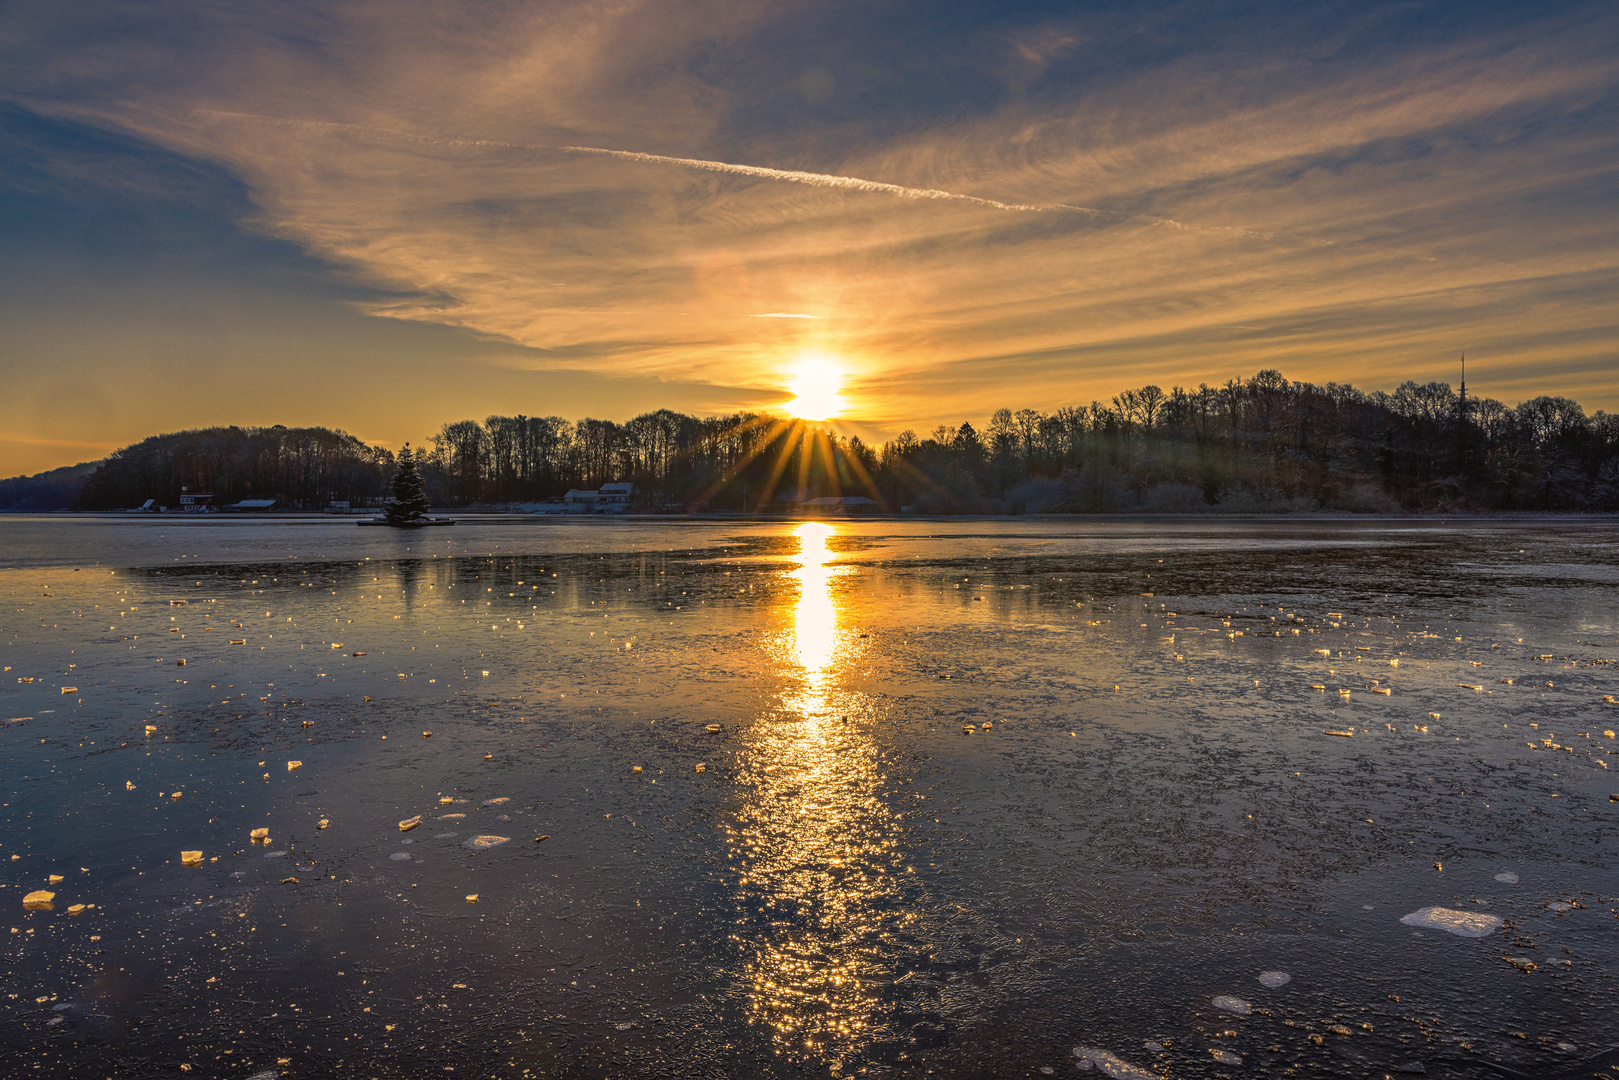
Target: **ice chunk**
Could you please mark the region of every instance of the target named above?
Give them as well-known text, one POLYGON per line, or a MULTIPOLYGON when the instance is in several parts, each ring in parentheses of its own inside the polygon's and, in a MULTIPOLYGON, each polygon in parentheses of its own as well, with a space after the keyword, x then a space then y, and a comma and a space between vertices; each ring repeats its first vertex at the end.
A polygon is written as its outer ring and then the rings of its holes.
POLYGON ((1274 989, 1285 985, 1291 981, 1291 975, 1284 971, 1264 971, 1259 974, 1258 981, 1265 987, 1274 989))
POLYGON ((408 832, 418 827, 421 823, 421 815, 402 820, 398 823, 398 827, 401 832, 408 832))
POLYGON ((1213 998, 1211 1004, 1218 1009, 1241 1015, 1250 1015, 1252 1008, 1251 1003, 1231 995, 1222 995, 1213 998))
POLYGON ((1127 1062, 1108 1051, 1100 1049, 1076 1046, 1073 1050, 1079 1069, 1086 1070, 1096 1068, 1114 1080, 1160 1080, 1155 1073, 1127 1062))
POLYGON ((1501 917, 1478 912, 1467 912, 1435 906, 1424 908, 1402 917, 1400 922, 1405 925, 1443 930, 1459 936, 1476 938, 1488 936, 1500 928, 1504 922, 1501 917))
POLYGON ((510 838, 492 835, 477 835, 462 844, 463 847, 479 850, 491 848, 508 842, 510 838))
POLYGON ((389 855, 390 861, 403 862, 412 860, 412 854, 405 852, 397 852, 389 855))
POLYGON ((51 910, 55 893, 44 890, 39 890, 28 893, 23 900, 25 908, 32 910, 51 910))
POLYGON ((1505 871, 1495 875, 1495 881, 1507 884, 1517 884, 1520 880, 1516 873, 1509 871, 1505 871))
POLYGON ((1244 1062, 1241 1056, 1233 1052, 1213 1047, 1210 1051, 1214 1059, 1219 1063, 1228 1065, 1239 1066, 1244 1062))
POLYGON ((200 850, 196 851, 183 851, 181 853, 181 861, 183 866, 199 866, 202 861, 202 853, 200 850))

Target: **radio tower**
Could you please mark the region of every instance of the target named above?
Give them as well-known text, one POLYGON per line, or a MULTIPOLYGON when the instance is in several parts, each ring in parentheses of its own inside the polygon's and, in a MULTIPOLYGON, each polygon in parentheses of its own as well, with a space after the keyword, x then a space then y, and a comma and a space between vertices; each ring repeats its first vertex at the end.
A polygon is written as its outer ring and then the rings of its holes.
POLYGON ((1461 354, 1461 381, 1458 405, 1458 440, 1459 472, 1465 477, 1469 472, 1469 450, 1470 436, 1465 378, 1465 354, 1461 354))

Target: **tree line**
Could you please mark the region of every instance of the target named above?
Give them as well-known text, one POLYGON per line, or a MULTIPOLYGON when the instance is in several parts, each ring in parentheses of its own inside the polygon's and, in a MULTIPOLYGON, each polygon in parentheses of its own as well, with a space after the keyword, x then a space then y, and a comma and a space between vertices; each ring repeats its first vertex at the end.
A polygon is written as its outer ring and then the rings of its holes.
MULTIPOLYGON (((1445 382, 1405 383, 1392 392, 1289 381, 1274 369, 1217 386, 1127 389, 1109 400, 1051 411, 999 409, 978 429, 969 421, 872 445, 822 426, 749 412, 702 418, 662 409, 624 421, 517 415, 446 423, 416 457, 429 498, 437 506, 535 503, 614 481, 633 481, 641 509, 758 511, 821 495, 866 496, 885 510, 928 513, 1588 511, 1619 510, 1619 417, 1546 395, 1509 407, 1493 399, 1465 396, 1445 382)), ((150 499, 174 507, 182 486, 213 491, 224 501, 275 496, 290 508, 319 509, 334 499, 375 506, 385 500, 396 465, 392 453, 328 428, 229 428, 154 436, 90 465, 0 483, 0 507, 118 509, 150 499)))
POLYGON ((282 506, 294 509, 323 509, 334 501, 373 502, 384 497, 394 470, 394 454, 383 448, 370 446, 350 434, 319 427, 291 428, 279 425, 265 428, 221 427, 158 435, 119 450, 94 466, 84 478, 72 504, 80 508, 108 510, 137 507, 149 499, 168 507, 179 507, 182 490, 213 493, 215 505, 250 499, 276 498, 282 506))
POLYGON ((646 507, 756 509, 763 501, 842 494, 867 496, 886 509, 933 513, 1241 512, 1602 511, 1619 509, 1619 417, 1599 411, 1590 417, 1571 399, 1543 395, 1510 408, 1497 400, 1465 395, 1446 382, 1407 382, 1390 392, 1289 381, 1276 370, 1214 387, 1133 387, 1104 402, 1045 411, 998 409, 983 427, 941 425, 923 437, 910 430, 879 446, 799 423, 750 412, 703 419, 662 409, 620 424, 602 420, 495 416, 443 426, 424 460, 430 490, 443 504, 532 501, 615 480, 633 481, 646 507))

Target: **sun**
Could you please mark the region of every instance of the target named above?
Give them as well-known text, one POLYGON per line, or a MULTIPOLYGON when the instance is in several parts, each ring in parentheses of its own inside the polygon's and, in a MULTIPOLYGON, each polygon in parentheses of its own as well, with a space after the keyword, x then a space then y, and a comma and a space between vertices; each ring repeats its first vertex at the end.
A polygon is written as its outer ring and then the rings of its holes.
POLYGON ((796 396, 785 407, 796 418, 812 421, 826 420, 840 413, 846 406, 839 393, 844 377, 842 370, 830 359, 819 356, 805 356, 795 366, 787 389, 796 396))

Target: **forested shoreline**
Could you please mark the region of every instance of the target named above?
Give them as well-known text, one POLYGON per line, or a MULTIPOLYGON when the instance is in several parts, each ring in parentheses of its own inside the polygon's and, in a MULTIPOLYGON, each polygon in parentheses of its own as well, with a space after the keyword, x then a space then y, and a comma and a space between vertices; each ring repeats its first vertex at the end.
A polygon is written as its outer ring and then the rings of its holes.
MULTIPOLYGON (((803 499, 827 495, 865 496, 889 512, 968 513, 1604 512, 1619 509, 1619 416, 1585 410, 1567 398, 1541 396, 1510 407, 1490 398, 1465 397, 1447 383, 1404 384, 1391 393, 1289 381, 1274 370, 1216 387, 1127 389, 1106 403, 1044 411, 999 409, 980 429, 968 421, 872 446, 823 426, 752 412, 702 418, 660 409, 625 422, 518 415, 446 423, 416 457, 433 504, 452 507, 536 503, 617 480, 635 483, 639 508, 653 512, 785 510, 803 499)), ((276 427, 214 428, 154 436, 92 464, 0 482, 0 509, 128 509, 149 500, 175 507, 182 487, 215 492, 220 502, 274 497, 287 509, 322 509, 334 501, 375 506, 387 497, 396 457, 338 430, 276 427)))

